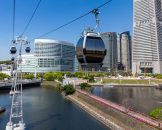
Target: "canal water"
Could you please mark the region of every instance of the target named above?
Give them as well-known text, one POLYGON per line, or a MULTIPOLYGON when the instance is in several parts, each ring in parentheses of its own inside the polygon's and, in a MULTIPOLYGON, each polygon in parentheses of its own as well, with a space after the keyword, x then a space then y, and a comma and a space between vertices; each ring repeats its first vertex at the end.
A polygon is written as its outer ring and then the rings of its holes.
POLYGON ((120 104, 128 108, 130 108, 136 111, 138 111, 147 114, 153 109, 158 107, 162 107, 162 90, 157 89, 153 87, 119 87, 109 86, 107 85, 103 87, 95 87, 92 89, 92 93, 96 95, 105 99, 107 99, 118 104, 120 104))
MULTIPOLYGON (((92 117, 77 106, 71 102, 65 99, 64 98, 61 94, 56 91, 52 89, 49 89, 41 88, 37 88, 25 89, 23 92, 23 99, 24 121, 26 124, 26 129, 24 130, 110 130, 105 126, 101 123, 92 117)), ((5 106, 7 110, 6 109, 6 113, 0 114, 0 130, 5 130, 6 123, 8 122, 9 118, 10 108, 11 98, 8 93, 0 93, 0 106, 5 106)))

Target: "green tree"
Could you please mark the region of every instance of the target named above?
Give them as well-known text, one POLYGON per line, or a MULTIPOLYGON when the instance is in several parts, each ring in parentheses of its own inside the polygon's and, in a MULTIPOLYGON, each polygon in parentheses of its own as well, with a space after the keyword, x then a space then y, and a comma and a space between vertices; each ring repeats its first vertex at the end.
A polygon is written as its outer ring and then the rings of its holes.
POLYGON ((154 77, 158 79, 162 79, 162 74, 155 74, 154 77))
POLYGON ((34 75, 32 74, 24 74, 23 77, 25 79, 33 79, 34 77, 34 75))
POLYGON ((90 83, 94 83, 95 81, 94 76, 90 76, 89 75, 88 80, 90 83))
POLYGON ((9 78, 10 76, 6 74, 2 73, 0 73, 0 80, 4 80, 5 78, 9 78))
POLYGON ((89 88, 87 89, 92 88, 90 87, 92 86, 87 83, 82 83, 79 85, 81 89, 86 89, 89 88))
POLYGON ((64 90, 65 95, 70 95, 74 93, 75 91, 75 90, 72 84, 67 84, 69 85, 65 85, 63 88, 63 92, 64 90))
POLYGON ((58 80, 61 81, 62 81, 64 73, 62 72, 53 72, 52 75, 53 73, 53 78, 58 80))
POLYGON ((76 72, 75 71, 74 76, 78 78, 83 78, 84 74, 84 72, 76 72))
POLYGON ((62 81, 63 80, 63 76, 60 74, 58 74, 56 78, 58 81, 62 81))
POLYGON ((9 65, 13 62, 11 60, 7 60, 5 61, 0 61, 0 64, 4 64, 9 65))
POLYGON ((83 78, 88 80, 88 82, 93 83, 95 82, 94 76, 92 75, 87 76, 83 77, 83 78))
POLYGON ((52 72, 48 72, 44 74, 44 79, 48 81, 54 81, 54 76, 52 72))
POLYGON ((43 78, 44 76, 44 74, 42 73, 37 73, 37 79, 43 78))
POLYGON ((67 77, 71 77, 72 75, 72 73, 70 72, 65 72, 64 75, 65 73, 67 77))

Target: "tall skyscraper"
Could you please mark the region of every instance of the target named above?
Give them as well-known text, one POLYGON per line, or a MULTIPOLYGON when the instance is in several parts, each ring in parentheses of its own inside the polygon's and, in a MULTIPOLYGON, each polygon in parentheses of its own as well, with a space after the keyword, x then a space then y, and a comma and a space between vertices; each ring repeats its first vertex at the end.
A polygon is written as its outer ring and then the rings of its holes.
POLYGON ((121 37, 120 33, 117 33, 117 60, 118 66, 120 66, 121 60, 121 37))
POLYGON ((116 71, 117 65, 117 34, 114 32, 105 32, 107 33, 102 33, 101 36, 105 44, 105 47, 107 51, 107 53, 103 62, 103 66, 102 66, 104 70, 111 72, 116 71))
POLYGON ((133 53, 132 60, 132 71, 134 74, 137 73, 162 73, 162 23, 162 0, 134 0, 134 12, 133 31, 133 44, 132 49, 133 53))
POLYGON ((120 38, 120 40, 121 44, 120 42, 121 47, 120 50, 121 48, 120 53, 120 59, 121 59, 120 63, 122 64, 124 72, 131 72, 131 39, 130 32, 129 31, 121 33, 120 38))

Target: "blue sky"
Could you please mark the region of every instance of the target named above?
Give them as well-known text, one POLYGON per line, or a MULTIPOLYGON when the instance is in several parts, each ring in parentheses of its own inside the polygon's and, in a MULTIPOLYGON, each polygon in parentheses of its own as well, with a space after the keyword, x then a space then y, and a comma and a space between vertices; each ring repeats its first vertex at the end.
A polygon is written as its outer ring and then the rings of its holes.
MULTIPOLYGON (((29 27, 25 34, 31 42, 31 47, 33 51, 33 40, 42 34, 67 22, 86 13, 92 9, 102 4, 108 0, 42 0, 42 1, 29 27)), ((133 0, 114 0, 109 4, 100 9, 101 14, 100 15, 100 24, 101 32, 115 32, 132 31, 133 13, 133 0)), ((12 44, 11 45, 12 35, 12 14, 13 0, 0 0, 0 18, 1 16, 0 23, 0 60, 10 59, 12 57, 9 53, 10 48, 12 44)), ((59 30, 43 38, 47 38, 61 40, 69 42, 76 44, 80 36, 82 31, 87 27, 95 27, 95 21, 94 16, 90 14, 87 16, 66 27, 59 30)), ((15 35, 17 36, 21 34, 23 30, 35 8, 37 4, 38 0, 16 0, 16 16, 15 35)))

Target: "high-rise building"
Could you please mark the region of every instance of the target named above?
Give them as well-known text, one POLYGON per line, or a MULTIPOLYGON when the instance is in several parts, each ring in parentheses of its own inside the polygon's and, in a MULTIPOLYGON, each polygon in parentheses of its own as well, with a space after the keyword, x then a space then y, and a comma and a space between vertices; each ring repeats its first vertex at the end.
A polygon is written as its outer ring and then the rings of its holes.
POLYGON ((133 35, 132 56, 132 71, 134 74, 137 73, 162 73, 162 23, 162 0, 134 0, 134 14, 133 31, 133 35))
POLYGON ((105 32, 107 33, 102 33, 101 36, 105 44, 105 47, 107 51, 107 53, 103 62, 103 66, 102 66, 104 70, 109 71, 107 72, 112 72, 116 71, 117 67, 117 34, 114 32, 105 32))
POLYGON ((107 52, 107 53, 103 62, 103 69, 110 72, 122 71, 123 72, 131 72, 131 64, 132 66, 131 58, 132 54, 131 53, 131 39, 130 32, 128 31, 120 34, 121 33, 109 32, 103 33, 101 34, 102 38, 104 41, 107 52))
POLYGON ((118 56, 120 56, 120 61, 121 60, 120 62, 125 73, 126 72, 131 72, 131 39, 130 32, 129 31, 121 33, 120 38, 120 55, 118 53, 118 56))
POLYGON ((120 64, 121 62, 121 37, 120 33, 117 33, 117 63, 120 64))

